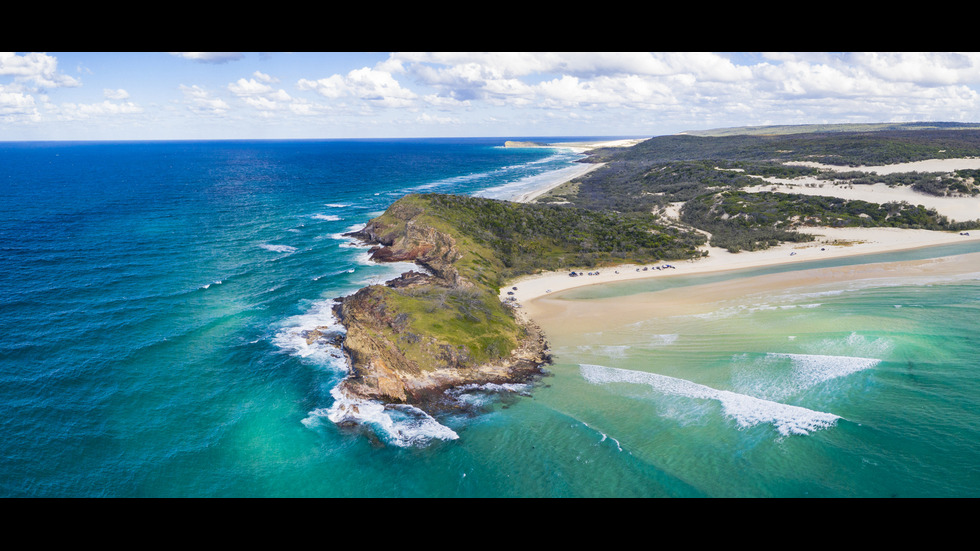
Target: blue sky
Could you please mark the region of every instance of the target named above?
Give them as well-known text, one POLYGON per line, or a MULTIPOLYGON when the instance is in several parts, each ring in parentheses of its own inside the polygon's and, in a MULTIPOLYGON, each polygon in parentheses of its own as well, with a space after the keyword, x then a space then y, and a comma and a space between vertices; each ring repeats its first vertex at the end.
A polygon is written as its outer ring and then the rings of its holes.
POLYGON ((490 136, 653 136, 688 130, 751 125, 861 122, 955 121, 980 123, 980 53, 874 53, 650 52, 479 52, 229 52, 207 53, 149 52, 0 52, 0 140, 260 139, 490 136))

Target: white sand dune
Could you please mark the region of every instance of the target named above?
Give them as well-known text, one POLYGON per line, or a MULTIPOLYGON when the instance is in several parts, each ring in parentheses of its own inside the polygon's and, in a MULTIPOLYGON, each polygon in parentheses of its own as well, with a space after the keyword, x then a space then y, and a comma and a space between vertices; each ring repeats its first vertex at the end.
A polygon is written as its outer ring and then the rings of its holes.
MULTIPOLYGON (((885 184, 861 185, 835 184, 830 181, 809 177, 790 179, 762 178, 773 185, 761 185, 744 188, 748 192, 771 191, 817 196, 829 196, 852 200, 860 200, 882 204, 890 202, 903 202, 935 209, 938 213, 954 221, 968 221, 980 218, 980 197, 940 197, 916 191, 907 186, 891 187, 885 184)), ((840 172, 849 171, 859 171, 882 175, 907 172, 950 172, 962 169, 980 169, 980 158, 963 158, 961 159, 938 159, 878 166, 842 167, 809 162, 786 163, 796 165, 811 166, 840 172)))
MULTIPOLYGON (((658 262, 646 265, 624 265, 597 269, 573 268, 559 272, 550 272, 518 278, 501 289, 501 300, 513 300, 520 304, 553 293, 582 286, 637 279, 741 269, 788 263, 796 263, 847 256, 863 255, 980 240, 980 230, 970 233, 890 228, 801 228, 802 232, 813 234, 816 240, 808 243, 785 243, 767 250, 730 253, 723 249, 709 247, 707 257, 689 261, 658 262), (571 271, 597 274, 570 277, 571 271)), ((795 179, 790 181, 773 181, 772 185, 757 186, 756 191, 778 189, 794 193, 835 196, 847 199, 860 199, 877 203, 904 201, 933 208, 953 220, 972 220, 980 218, 980 199, 968 197, 947 198, 931 196, 900 187, 890 188, 886 185, 862 186, 833 186, 824 181, 795 179), (807 183, 823 183, 825 187, 805 187, 807 183)), ((871 167, 859 167, 859 169, 880 174, 913 171, 941 172, 965 168, 980 168, 980 159, 949 159, 871 167)), ((537 195, 529 192, 522 200, 527 201, 537 195)), ((831 167, 840 170, 857 170, 852 168, 831 167)), ((550 183, 547 190, 558 184, 550 183)))

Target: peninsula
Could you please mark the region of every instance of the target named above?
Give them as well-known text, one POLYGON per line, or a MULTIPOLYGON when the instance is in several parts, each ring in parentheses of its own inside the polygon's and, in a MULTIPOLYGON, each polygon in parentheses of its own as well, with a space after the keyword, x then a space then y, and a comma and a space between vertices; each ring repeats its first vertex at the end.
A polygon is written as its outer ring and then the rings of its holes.
POLYGON ((542 374, 550 359, 545 334, 520 308, 522 302, 574 286, 641 277, 652 277, 899 249, 980 238, 980 206, 980 129, 940 125, 837 130, 765 134, 757 130, 713 136, 675 135, 590 150, 586 163, 590 168, 566 182, 523 197, 521 202, 438 194, 406 195, 351 236, 373 246, 370 257, 377 261, 411 261, 420 267, 384 284, 369 286, 337 301, 336 313, 346 330, 343 346, 351 372, 337 390, 348 398, 414 405, 429 413, 459 405, 445 398, 445 390, 463 385, 525 381, 542 374))

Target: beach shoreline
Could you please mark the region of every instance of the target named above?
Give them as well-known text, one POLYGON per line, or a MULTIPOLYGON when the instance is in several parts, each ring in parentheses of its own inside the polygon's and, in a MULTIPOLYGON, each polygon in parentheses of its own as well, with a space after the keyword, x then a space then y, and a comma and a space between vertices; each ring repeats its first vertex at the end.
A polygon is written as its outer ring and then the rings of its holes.
MULTIPOLYGON (((598 268, 570 267, 566 270, 523 276, 513 280, 500 290, 500 299, 523 305, 540 297, 583 286, 650 278, 710 273, 837 258, 876 254, 980 240, 980 230, 972 233, 878 227, 856 228, 803 227, 798 231, 814 235, 815 241, 803 243, 784 243, 766 250, 731 253, 724 249, 706 246, 707 256, 692 260, 661 261, 643 265, 628 264, 598 268), (571 277, 570 272, 585 274, 571 277)), ((753 191, 769 191, 775 186, 781 187, 784 191, 870 200, 881 203, 914 199, 943 207, 940 213, 955 214, 954 220, 973 219, 967 213, 980 214, 980 210, 973 210, 978 200, 972 197, 952 198, 936 198, 899 188, 863 186, 867 190, 855 190, 845 186, 828 185, 822 188, 807 187, 807 180, 775 182, 746 190, 753 191)), ((876 167, 860 167, 861 171, 884 173, 918 170, 940 171, 980 165, 979 159, 947 159, 876 167)), ((552 182, 520 197, 526 202, 569 179, 559 182, 552 182)), ((597 142, 592 147, 603 146, 597 142)), ((680 206, 675 205, 675 215, 680 206)))
MULTIPOLYGON (((569 149, 577 153, 586 153, 594 149, 608 147, 631 147, 650 138, 634 138, 603 141, 560 142, 531 145, 524 144, 514 147, 540 147, 569 149)), ((563 172, 562 176, 547 182, 531 191, 520 194, 510 199, 512 202, 527 203, 555 188, 574 179, 582 176, 605 165, 605 163, 582 163, 580 169, 572 172, 563 172)))
MULTIPOLYGON (((803 228, 803 232, 813 234, 817 240, 805 243, 784 243, 766 250, 731 253, 714 247, 707 257, 692 260, 662 261, 644 265, 627 264, 584 270, 584 275, 570 276, 571 270, 523 276, 510 281, 501 291, 501 300, 510 297, 523 306, 539 298, 579 287, 653 278, 713 273, 789 264, 802 264, 814 261, 874 254, 961 243, 980 240, 980 232, 968 235, 952 232, 889 228, 803 228)), ((575 269, 575 273, 583 273, 582 269, 575 269)))

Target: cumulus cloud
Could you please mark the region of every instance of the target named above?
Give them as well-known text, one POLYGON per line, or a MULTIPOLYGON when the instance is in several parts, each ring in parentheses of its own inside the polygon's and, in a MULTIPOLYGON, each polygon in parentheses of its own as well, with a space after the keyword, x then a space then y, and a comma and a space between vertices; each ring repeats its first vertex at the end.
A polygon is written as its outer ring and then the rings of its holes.
POLYGON ((27 95, 19 91, 10 91, 0 84, 0 120, 7 119, 21 118, 29 120, 38 120, 40 116, 33 96, 27 95))
POLYGON ((318 80, 300 79, 297 84, 299 90, 311 90, 324 97, 331 99, 350 97, 365 101, 372 105, 387 107, 408 107, 413 105, 418 98, 417 94, 402 86, 388 71, 365 67, 353 70, 344 75, 335 74, 318 80))
MULTIPOLYGON (((364 63, 321 73, 290 73, 294 66, 272 58, 259 59, 249 70, 223 81, 203 80, 196 85, 169 84, 188 108, 200 115, 245 115, 225 120, 241 120, 261 116, 288 124, 290 118, 350 124, 350 128, 381 128, 397 119, 401 125, 450 125, 468 132, 514 133, 538 124, 554 133, 654 133, 723 126, 820 122, 873 122, 907 120, 950 120, 973 121, 980 119, 980 54, 948 52, 747 52, 394 52, 366 67, 364 63)), ((0 120, 23 122, 47 117, 72 118, 120 115, 139 112, 140 106, 130 100, 127 84, 114 77, 85 96, 82 91, 57 90, 83 84, 59 70, 57 59, 47 54, 0 53, 0 120), (56 106, 44 94, 73 100, 56 106)), ((173 55, 199 63, 255 62, 236 52, 177 52, 173 55)), ((223 78, 214 66, 210 71, 194 70, 203 78, 223 78)), ((107 70, 85 73, 86 82, 105 76, 107 70)), ((323 53, 332 68, 342 58, 323 53)), ((322 65, 315 60, 299 70, 311 71, 322 65)), ((141 85, 139 97, 150 99, 149 90, 141 85)))
POLYGON ((127 91, 123 89, 118 89, 114 90, 110 89, 104 89, 103 94, 106 99, 113 100, 121 100, 129 98, 129 95, 127 91))
POLYGON ((220 115, 226 113, 230 110, 230 106, 223 100, 212 96, 210 92, 197 85, 180 85, 179 89, 183 94, 185 103, 192 111, 202 114, 209 114, 220 115))
POLYGON ((28 87, 35 89, 43 89, 63 87, 76 87, 81 85, 80 81, 62 73, 58 70, 56 57, 41 53, 30 53, 21 55, 11 52, 0 52, 0 76, 12 76, 16 85, 28 87))
POLYGON ((269 84, 279 81, 269 75, 256 71, 250 79, 242 78, 235 82, 228 85, 228 90, 240 98, 248 105, 261 111, 273 111, 286 109, 292 100, 289 94, 283 89, 277 89, 269 84))

